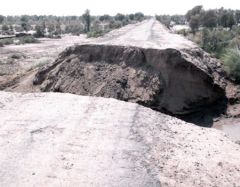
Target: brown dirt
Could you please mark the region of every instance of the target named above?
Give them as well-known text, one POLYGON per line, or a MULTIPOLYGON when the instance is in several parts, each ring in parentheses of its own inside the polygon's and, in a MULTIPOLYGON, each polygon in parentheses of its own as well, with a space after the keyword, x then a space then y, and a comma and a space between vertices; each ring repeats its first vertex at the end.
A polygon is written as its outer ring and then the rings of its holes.
POLYGON ((224 97, 225 81, 224 76, 224 72, 221 68, 221 63, 197 47, 191 42, 180 36, 171 33, 154 19, 150 19, 141 23, 114 31, 101 38, 88 42, 88 44, 71 47, 61 53, 54 63, 44 68, 40 69, 36 75, 34 82, 35 85, 40 85, 42 91, 67 92, 82 95, 87 95, 116 98, 121 100, 138 103, 153 109, 177 115, 181 115, 194 112, 212 104, 219 99, 224 97))

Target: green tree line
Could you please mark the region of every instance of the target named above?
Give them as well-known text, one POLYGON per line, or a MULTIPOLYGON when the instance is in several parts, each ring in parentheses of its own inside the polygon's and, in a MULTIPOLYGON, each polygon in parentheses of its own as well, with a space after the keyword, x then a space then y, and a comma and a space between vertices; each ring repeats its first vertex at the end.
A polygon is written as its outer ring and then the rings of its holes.
POLYGON ((125 15, 119 13, 114 16, 107 15, 95 16, 91 15, 89 10, 86 10, 85 13, 80 16, 51 16, 53 15, 45 16, 33 15, 11 16, 4 16, 0 15, 0 34, 4 34, 9 35, 14 34, 14 32, 22 32, 31 30, 36 31, 36 37, 42 37, 48 35, 48 36, 64 34, 71 34, 78 35, 82 33, 100 33, 102 34, 116 28, 118 28, 128 24, 137 22, 145 19, 145 15, 141 13, 129 14, 125 15))

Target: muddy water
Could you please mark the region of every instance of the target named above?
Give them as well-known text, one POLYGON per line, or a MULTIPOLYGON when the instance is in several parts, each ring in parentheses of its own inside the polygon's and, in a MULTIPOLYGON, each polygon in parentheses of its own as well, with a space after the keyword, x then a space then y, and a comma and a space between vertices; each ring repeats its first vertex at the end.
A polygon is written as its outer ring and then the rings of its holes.
POLYGON ((217 129, 221 130, 227 134, 232 140, 236 141, 240 141, 240 119, 238 118, 226 118, 228 119, 224 119, 218 122, 215 123, 213 127, 217 129))

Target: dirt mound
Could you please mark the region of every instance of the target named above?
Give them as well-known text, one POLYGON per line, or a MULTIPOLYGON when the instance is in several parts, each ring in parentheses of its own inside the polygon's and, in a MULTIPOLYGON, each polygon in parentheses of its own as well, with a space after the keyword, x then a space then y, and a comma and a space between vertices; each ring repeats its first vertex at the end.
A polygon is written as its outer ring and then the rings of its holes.
POLYGON ((33 82, 36 85, 41 85, 41 91, 67 92, 82 95, 88 95, 114 98, 131 102, 135 102, 154 109, 175 114, 183 114, 190 113, 212 104, 217 100, 225 96, 224 89, 225 83, 222 70, 218 61, 199 49, 186 49, 182 50, 170 49, 153 49, 125 46, 103 45, 89 45, 91 44, 71 47, 62 52, 54 63, 42 69, 37 73, 33 82))
POLYGON ((188 187, 192 186, 197 187, 230 187, 239 186, 240 176, 240 147, 231 141, 220 131, 208 128, 201 128, 136 104, 110 99, 74 95, 59 93, 39 93, 25 94, 0 92, 0 166, 0 185, 9 187, 22 186, 30 187, 35 186, 68 186, 115 187, 119 186, 140 187, 188 187))

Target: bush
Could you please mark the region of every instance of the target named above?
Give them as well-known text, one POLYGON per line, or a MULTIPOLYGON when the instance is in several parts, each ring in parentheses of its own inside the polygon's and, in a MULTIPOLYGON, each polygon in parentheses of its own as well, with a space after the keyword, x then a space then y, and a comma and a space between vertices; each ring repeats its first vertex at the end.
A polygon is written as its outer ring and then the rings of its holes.
POLYGON ((176 31, 176 33, 184 36, 187 36, 189 31, 185 29, 181 29, 181 30, 176 31))
POLYGON ((38 40, 32 36, 22 36, 24 37, 20 37, 19 40, 18 44, 33 43, 39 43, 39 40, 38 40))
POLYGON ((15 39, 14 38, 10 38, 2 39, 0 41, 0 47, 3 47, 5 45, 15 44, 13 43, 20 45, 18 44, 33 43, 39 43, 39 40, 38 40, 32 36, 22 36, 24 37, 19 37, 17 41, 14 42, 15 39))
POLYGON ((9 57, 13 59, 19 59, 24 58, 26 57, 22 54, 21 54, 15 53, 17 54, 13 54, 9 57))
POLYGON ((45 37, 53 39, 61 39, 62 38, 61 35, 50 34, 46 36, 45 37))
POLYGON ((13 39, 11 38, 7 38, 5 39, 1 39, 0 42, 0 46, 9 45, 14 43, 13 39))
POLYGON ((167 15, 161 15, 157 16, 158 15, 155 16, 157 20, 163 24, 168 28, 170 28, 171 20, 171 16, 167 15))
POLYGON ((236 48, 234 49, 228 49, 225 54, 224 54, 222 58, 224 66, 225 71, 226 71, 230 78, 239 83, 240 81, 240 49, 236 48))
POLYGON ((229 46, 231 48, 239 48, 240 50, 240 37, 236 37, 234 38, 230 41, 229 46))
POLYGON ((99 31, 90 31, 92 32, 88 32, 87 35, 88 38, 94 37, 95 38, 102 36, 107 32, 99 31))
POLYGON ((222 29, 213 29, 213 30, 204 28, 202 32, 202 40, 201 47, 206 51, 214 54, 218 57, 220 57, 222 53, 224 53, 225 48, 228 47, 230 41, 233 37, 232 33, 226 30, 222 29))

